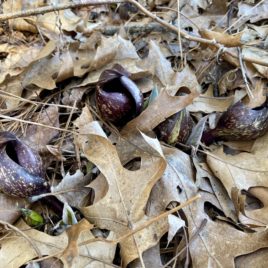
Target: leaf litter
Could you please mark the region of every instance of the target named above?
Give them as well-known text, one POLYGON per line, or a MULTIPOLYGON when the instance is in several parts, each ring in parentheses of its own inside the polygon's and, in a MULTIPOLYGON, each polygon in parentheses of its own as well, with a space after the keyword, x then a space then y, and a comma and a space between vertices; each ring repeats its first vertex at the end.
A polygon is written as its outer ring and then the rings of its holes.
MULTIPOLYGON (((119 267, 267 267, 267 215, 268 195, 266 177, 268 171, 267 154, 267 129, 258 136, 259 122, 267 122, 267 94, 267 1, 233 1, 229 3, 218 1, 130 1, 126 3, 108 0, 104 3, 88 3, 69 8, 69 1, 60 1, 66 8, 57 10, 60 4, 56 1, 17 1, 5 0, 1 8, 0 23, 0 54, 1 64, 0 85, 1 131, 11 132, 25 144, 40 154, 45 172, 44 177, 51 187, 48 192, 26 199, 1 193, 0 204, 1 243, 0 258, 3 267, 119 267), (115 126, 102 119, 95 98, 96 85, 103 71, 113 68, 116 63, 130 73, 130 79, 137 84, 145 99, 143 112, 123 126, 115 126), (155 128, 184 109, 189 113, 196 125, 191 128, 177 120, 172 126, 173 136, 185 129, 190 133, 186 143, 165 144, 155 133, 155 128), (28 226, 21 212, 22 207, 43 218, 41 226, 28 226), (229 115, 227 125, 217 125, 238 101, 244 102, 238 116, 229 115), (38 15, 38 9, 53 6, 56 10, 38 15), (55 199, 62 206, 60 214, 56 208, 55 199), (213 136, 215 127, 222 130, 218 136, 213 136), (54 197, 53 203, 45 203, 46 197, 54 197), (243 117, 247 110, 253 119, 243 117), (33 11, 30 16, 23 14, 25 10, 33 11), (10 20, 4 18, 12 13, 10 20)), ((6 147, 9 158, 20 165, 21 157, 11 141, 6 147)), ((121 92, 121 88, 105 88, 108 93, 121 92)), ((0 172, 8 167, 0 161, 0 172)), ((125 88, 132 90, 129 81, 125 88)))

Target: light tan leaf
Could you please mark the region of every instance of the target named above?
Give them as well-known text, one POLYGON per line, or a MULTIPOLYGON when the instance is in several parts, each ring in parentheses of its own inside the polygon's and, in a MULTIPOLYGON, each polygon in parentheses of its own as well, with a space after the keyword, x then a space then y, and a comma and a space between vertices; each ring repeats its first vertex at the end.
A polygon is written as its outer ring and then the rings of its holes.
POLYGON ((255 219, 261 221, 258 223, 266 226, 268 222, 268 188, 266 187, 253 187, 249 189, 249 194, 258 199, 261 203, 261 204, 260 208, 255 209, 246 211, 246 216, 251 219, 255 219))
POLYGON ((194 174, 191 168, 191 164, 189 156, 182 152, 174 148, 166 148, 164 151, 168 164, 167 168, 161 181, 171 184, 170 179, 174 187, 178 191, 173 190, 168 193, 168 191, 162 193, 159 187, 158 197, 161 192, 162 199, 166 203, 170 200, 176 199, 179 202, 183 202, 190 197, 196 194, 197 190, 202 197, 182 210, 187 219, 187 229, 190 243, 189 247, 192 263, 192 267, 234 267, 235 258, 241 255, 250 253, 265 247, 268 234, 268 232, 246 233, 238 230, 234 227, 224 222, 217 220, 212 220, 205 212, 205 206, 211 204, 221 211, 221 207, 214 195, 206 192, 200 191, 196 188, 194 174), (224 242, 219 246, 220 241, 224 242))
POLYGON ((78 257, 79 253, 78 242, 79 237, 82 232, 91 230, 94 226, 84 219, 83 220, 67 229, 66 231, 68 238, 68 244, 63 253, 61 257, 61 259, 65 261, 64 262, 65 267, 70 267, 74 264, 74 260, 78 257))
POLYGON ((187 95, 183 96, 170 96, 166 90, 161 91, 157 98, 137 117, 128 123, 124 128, 121 133, 124 135, 133 131, 137 130, 137 129, 146 133, 147 133, 153 129, 167 118, 177 112, 181 110, 191 104, 194 98, 196 98, 200 93, 194 89, 190 89, 191 93, 187 95))
POLYGON ((84 187, 90 182, 90 178, 85 176, 84 175, 80 170, 78 170, 72 175, 71 176, 68 172, 62 179, 60 183, 56 186, 52 186, 51 188, 51 192, 54 193, 65 191, 65 193, 58 195, 57 193, 57 198, 61 200, 63 203, 66 202, 71 206, 76 207, 80 207, 84 206, 87 202, 87 197, 91 189, 84 187))
POLYGON ((241 71, 239 68, 235 68, 237 69, 232 69, 223 74, 220 78, 218 84, 220 95, 222 95, 231 90, 233 90, 237 88, 244 88, 245 86, 241 71))
POLYGON ((103 37, 101 38, 101 42, 96 51, 92 59, 89 59, 89 63, 83 67, 84 73, 90 71, 80 86, 84 86, 90 84, 96 83, 98 80, 100 75, 104 70, 112 67, 115 63, 119 64, 125 68, 128 72, 132 74, 133 79, 141 78, 148 75, 149 71, 147 71, 139 66, 140 59, 133 44, 129 41, 124 39, 116 34, 115 36, 107 38, 103 37))
POLYGON ((236 268, 253 267, 257 264, 258 268, 265 268, 268 262, 268 250, 267 248, 263 248, 249 254, 242 255, 236 258, 235 261, 235 266, 236 268))
MULTIPOLYGON (((267 151, 268 133, 266 135, 256 140, 254 144, 250 153, 246 152, 242 152, 238 154, 234 155, 230 155, 225 154, 222 146, 214 151, 213 150, 213 154, 208 154, 207 158, 207 162, 209 166, 215 175, 220 179, 228 193, 231 198, 232 189, 235 187, 239 190, 253 191, 255 190, 249 190, 255 187, 268 187, 267 178, 268 169, 267 171, 268 163, 267 151)), ((246 215, 250 214, 252 219, 258 222, 267 223, 266 216, 261 213, 250 211, 245 210, 246 215), (254 214, 257 217, 253 217, 254 214)), ((260 195, 260 189, 253 193, 260 195)), ((244 219, 244 223, 249 223, 249 220, 244 219)))
MULTIPOLYGON (((268 58, 268 54, 267 50, 265 50, 253 47, 245 47, 242 49, 242 53, 243 57, 251 57, 257 60, 265 60, 265 58, 267 62, 268 58)), ((256 64, 253 64, 255 68, 263 78, 268 78, 268 67, 256 64)), ((268 10, 268 6, 267 4, 267 8, 268 10)))
POLYGON ((190 104, 187 108, 188 111, 193 112, 202 112, 206 113, 219 112, 223 112, 227 110, 234 102, 234 96, 220 98, 203 96, 199 96, 198 98, 194 99, 192 104, 190 104))
POLYGON ((207 156, 207 161, 209 166, 212 170, 215 175, 221 180, 230 196, 232 187, 236 187, 241 190, 243 189, 247 190, 251 187, 258 186, 268 186, 266 178, 267 169, 268 165, 266 144, 267 144, 268 135, 266 135, 256 140, 251 153, 243 152, 239 154, 235 155, 230 155, 225 154, 222 146, 214 151, 213 150, 213 154, 207 156))
POLYGON ((172 69, 170 62, 165 58, 156 42, 151 40, 149 44, 149 55, 140 63, 140 67, 145 70, 149 70, 150 73, 158 79, 160 80, 163 86, 166 86, 172 83, 173 75, 174 77, 174 72, 172 69))
MULTIPOLYGON (((87 133, 82 132, 81 135, 87 134, 87 141, 80 145, 89 160, 94 163, 105 177, 108 183, 109 187, 107 194, 100 200, 92 206, 81 208, 82 213, 98 227, 112 230, 118 238, 121 236, 145 223, 148 219, 144 211, 150 193, 153 186, 160 178, 165 168, 165 161, 158 141, 150 138, 142 134, 142 137, 154 153, 154 155, 143 154, 141 157, 141 166, 139 170, 133 171, 129 171, 123 167, 118 156, 115 148, 107 138, 97 122, 87 123, 87 133)), ((143 252, 157 243, 163 233, 167 232, 167 224, 166 220, 161 220, 138 232, 132 236, 120 242, 121 248, 121 254, 124 265, 139 257, 139 251, 143 252)))
MULTIPOLYGON (((67 9, 68 10, 62 10, 58 12, 53 12, 42 14, 42 16, 35 16, 24 18, 20 18, 8 20, 10 27, 19 31, 28 31, 34 33, 40 32, 48 37, 52 39, 57 40, 59 35, 62 34, 62 30, 69 31, 76 31, 78 27, 83 25, 83 20, 72 11, 67 9)), ((9 0, 4 2, 3 9, 3 13, 11 13, 17 11, 21 11, 26 9, 30 9, 37 8, 43 5, 42 1, 33 1, 27 2, 19 0, 14 3, 12 0, 9 0)), ((57 4, 57 1, 51 0, 47 3, 52 5, 57 4)), ((61 0, 61 4, 67 3, 69 2, 65 0, 61 0)))
POLYGON ((61 52, 57 51, 55 54, 44 58, 34 63, 29 67, 25 73, 25 76, 22 82, 23 86, 25 87, 32 84, 45 89, 54 89, 56 86, 56 82, 73 76, 73 63, 68 51, 61 52))
POLYGON ((181 228, 185 227, 185 221, 173 215, 169 215, 168 218, 169 227, 168 236, 168 244, 169 244, 176 234, 181 228))
POLYGON ((33 62, 41 49, 41 47, 39 46, 34 46, 18 45, 20 46, 5 44, 1 44, 0 47, 0 52, 7 54, 6 58, 2 60, 1 59, 0 76, 0 82, 1 84, 5 80, 7 75, 14 76, 16 76, 23 72, 25 67, 26 67, 32 62, 33 62))
POLYGON ((248 107, 253 108, 259 107, 259 106, 263 105, 266 100, 267 94, 268 92, 264 81, 260 79, 255 79, 255 86, 253 90, 252 89, 253 98, 250 98, 248 105, 248 107))
POLYGON ((5 103, 6 108, 11 110, 17 108, 21 100, 15 96, 20 97, 21 97, 23 90, 20 79, 20 76, 16 76, 9 79, 6 79, 5 82, 0 85, 1 92, 2 91, 9 93, 13 95, 12 97, 7 97, 1 96, 1 99, 3 99, 5 103))
POLYGON ((240 24, 236 25, 238 26, 244 23, 249 20, 250 20, 251 23, 253 23, 263 19, 266 19, 268 15, 268 5, 266 1, 261 1, 253 7, 253 6, 246 3, 240 2, 238 4, 238 15, 240 24))
MULTIPOLYGON (((23 138, 25 142, 26 142, 31 146, 36 148, 37 149, 41 149, 46 145, 55 137, 58 135, 59 131, 41 126, 33 125, 29 125, 26 130, 23 134, 24 138, 23 138)), ((49 106, 34 117, 32 119, 33 122, 36 122, 45 125, 55 127, 59 127, 59 116, 58 107, 56 106, 49 106)))
POLYGON ((179 71, 181 72, 176 72, 173 78, 172 84, 169 87, 168 85, 168 90, 170 94, 174 96, 181 89, 183 91, 180 93, 190 93, 188 92, 195 93, 200 93, 201 91, 201 87, 197 79, 196 74, 189 66, 190 65, 186 65, 183 70, 179 71), (182 92, 184 91, 184 88, 186 92, 182 92))
MULTIPOLYGON (((43 232, 32 229, 21 220, 16 226, 24 232, 40 252, 42 256, 49 256, 53 255, 63 261, 63 263, 67 264, 66 259, 73 258, 74 249, 76 249, 76 243, 80 243, 87 240, 92 240, 93 242, 83 246, 79 246, 79 255, 74 260, 75 267, 82 268, 89 266, 95 268, 108 268, 113 260, 115 252, 115 245, 103 242, 94 242, 94 241, 94 237, 90 231, 92 225, 84 220, 76 225, 70 226, 69 236, 69 240, 72 246, 67 247, 68 245, 68 236, 65 232, 58 236, 51 236, 43 232), (63 256, 62 254, 65 249, 65 253, 63 256)), ((2 239, 1 243, 0 258, 2 267, 19 267, 32 260, 37 257, 38 257, 36 252, 26 239, 17 234, 12 232, 10 235, 2 239)), ((109 241, 114 239, 113 233, 108 236, 109 241)))

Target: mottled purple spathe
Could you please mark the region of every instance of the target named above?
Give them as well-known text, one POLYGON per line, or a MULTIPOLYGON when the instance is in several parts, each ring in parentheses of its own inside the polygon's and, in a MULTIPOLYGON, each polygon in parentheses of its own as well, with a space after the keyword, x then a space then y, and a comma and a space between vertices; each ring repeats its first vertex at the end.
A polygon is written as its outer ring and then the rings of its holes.
POLYGON ((130 75, 121 65, 115 64, 112 69, 108 69, 104 71, 101 75, 97 85, 96 96, 96 101, 99 111, 101 115, 104 120, 112 123, 118 125, 122 125, 135 117, 141 113, 143 105, 143 96, 140 90, 134 82, 129 78, 130 75))
POLYGON ((42 162, 40 157, 37 152, 36 152, 17 138, 14 134, 7 132, 1 132, 0 135, 0 190, 9 195, 20 197, 28 197, 39 194, 49 192, 49 186, 47 182, 43 177, 42 162), (7 148, 12 151, 12 159, 9 152, 7 152, 7 148))
POLYGON ((268 110, 267 103, 259 107, 253 109, 247 106, 241 101, 240 101, 228 108, 228 110, 222 114, 218 121, 217 125, 215 129, 208 130, 203 134, 202 141, 208 145, 215 141, 219 140, 234 141, 248 141, 253 140, 263 135, 267 132, 268 128, 268 110))

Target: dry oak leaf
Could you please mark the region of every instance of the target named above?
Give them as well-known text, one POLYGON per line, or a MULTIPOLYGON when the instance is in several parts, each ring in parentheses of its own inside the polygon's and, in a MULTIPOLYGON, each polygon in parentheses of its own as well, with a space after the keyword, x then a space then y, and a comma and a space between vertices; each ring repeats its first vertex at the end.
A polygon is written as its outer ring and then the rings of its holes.
MULTIPOLYGON (((62 31, 76 31, 79 26, 80 28, 80 32, 83 28, 84 21, 72 11, 67 9, 56 12, 45 13, 40 16, 32 16, 25 18, 21 18, 13 19, 8 21, 10 27, 19 31, 28 31, 34 33, 40 33, 46 36, 50 39, 57 40, 62 31)), ((17 0, 15 3, 11 0, 6 0, 3 5, 3 13, 13 13, 16 11, 20 11, 28 9, 34 9, 44 5, 44 1, 27 1, 17 0)), ((57 1, 51 0, 46 2, 49 5, 57 5, 57 1)), ((60 4, 69 4, 68 0, 62 0, 60 4)))
POLYGON ((207 158, 207 162, 209 166, 215 175, 221 180, 227 191, 230 197, 231 196, 232 188, 236 187, 240 190, 247 190, 251 187, 259 186, 268 187, 267 175, 268 171, 268 132, 266 135, 257 139, 253 145, 251 153, 244 152, 234 155, 229 154, 225 154, 222 146, 211 153, 213 154, 208 154, 207 158))
POLYGON ((152 130, 167 118, 183 109, 193 102, 193 100, 200 94, 195 89, 191 93, 184 96, 171 96, 166 90, 162 90, 159 95, 139 116, 135 118, 126 125, 121 132, 122 135, 127 135, 125 134, 130 133, 135 130, 139 130, 146 133, 152 130))
POLYGON ((51 140, 57 136, 59 132, 58 130, 49 128, 49 126, 53 127, 58 128, 60 127, 59 120, 59 114, 58 107, 56 106, 49 106, 49 107, 43 110, 39 113, 36 113, 31 119, 32 122, 35 122, 48 126, 48 127, 39 126, 35 125, 29 125, 26 130, 23 134, 23 139, 29 146, 33 147, 37 150, 40 150, 46 146, 51 140))
MULTIPOLYGON (((217 149, 207 156, 207 162, 210 168, 213 172, 220 180, 231 198, 233 189, 236 188, 240 191, 245 190, 250 192, 250 189, 256 187, 268 187, 267 175, 268 171, 268 133, 266 135, 256 140, 250 153, 244 152, 235 155, 225 154, 222 147, 217 149)), ((260 213, 267 207, 256 209, 260 212, 249 211, 245 210, 245 214, 250 216, 252 220, 256 220, 259 224, 268 224, 268 219, 265 213, 260 213)), ((256 192, 252 190, 252 194, 258 198, 262 194, 259 189, 256 192)), ((244 219, 242 223, 250 223, 249 219, 244 219)))
MULTIPOLYGON (((268 54, 267 49, 261 49, 253 47, 243 47, 242 52, 242 57, 250 57, 254 58, 258 60, 265 60, 265 58, 267 62, 268 58, 268 54)), ((264 78, 268 78, 268 67, 257 64, 253 64, 253 65, 257 71, 258 71, 257 76, 260 76, 264 78)))
POLYGON ((189 223, 188 229, 190 234, 189 240, 192 241, 190 245, 190 253, 192 258, 193 268, 204 267, 235 267, 235 259, 240 256, 246 255, 267 247, 268 232, 267 231, 252 233, 246 233, 236 229, 235 227, 223 221, 217 220, 211 220, 204 210, 205 206, 209 204, 209 203, 219 208, 219 205, 214 195, 204 192, 201 193, 201 199, 197 200, 195 207, 191 207, 191 209, 187 207, 183 210, 189 223))
MULTIPOLYGON (((97 122, 92 122, 87 124, 87 133, 80 132, 81 137, 86 135, 87 140, 81 145, 82 149, 88 160, 95 164, 107 180, 109 188, 107 194, 100 200, 91 206, 81 208, 81 212, 92 222, 98 227, 113 231, 118 238, 140 226, 149 219, 144 210, 146 205, 152 188, 162 175, 166 167, 166 162, 162 153, 160 145, 158 141, 141 134, 143 138, 150 146, 154 153, 141 156, 141 166, 139 170, 131 171, 124 168, 121 163, 115 148, 107 138, 105 134, 97 122)), ((157 221, 148 227, 121 241, 120 240, 121 254, 124 267, 130 262, 139 257, 140 254, 149 248, 157 244, 162 235, 168 230, 167 219, 157 221)))
POLYGON ((187 229, 189 236, 189 250, 191 257, 193 268, 206 267, 234 267, 235 259, 239 256, 251 253, 263 248, 267 247, 268 231, 253 233, 245 233, 226 223, 218 220, 211 220, 209 216, 205 213, 205 207, 209 204, 214 206, 222 211, 221 206, 214 194, 198 190, 195 180, 195 174, 191 166, 191 160, 188 155, 175 148, 164 148, 163 150, 168 164, 165 172, 161 180, 157 183, 152 192, 156 199, 161 193, 161 203, 165 206, 171 201, 177 201, 182 203, 190 197, 196 195, 197 193, 201 194, 201 198, 185 207, 182 211, 186 217, 187 229))
POLYGON ((149 55, 140 63, 140 67, 143 69, 149 70, 151 74, 159 79, 163 86, 166 86, 170 84, 174 75, 174 72, 171 66, 171 64, 165 57, 161 51, 159 46, 156 42, 151 40, 149 44, 149 55))
POLYGON ((26 67, 32 62, 33 62, 42 48, 41 46, 31 46, 31 47, 23 45, 19 45, 19 46, 7 44, 6 43, 0 45, 0 52, 4 54, 4 55, 7 54, 5 58, 1 60, 0 75, 0 83, 3 83, 7 76, 16 76, 23 72, 25 67, 26 67))
POLYGON ((85 206, 87 203, 90 190, 89 188, 84 186, 88 185, 91 179, 90 176, 85 176, 78 168, 74 174, 70 175, 69 171, 62 179, 59 184, 55 186, 51 186, 51 191, 52 193, 63 192, 61 195, 57 194, 57 198, 63 202, 67 202, 70 206, 74 207, 78 207, 85 206))
MULTIPOLYGON (((95 268, 106 268, 111 267, 115 252, 115 245, 108 243, 98 241, 94 241, 94 237, 90 231, 93 226, 84 219, 77 224, 70 227, 68 233, 65 232, 58 236, 51 236, 45 233, 32 229, 22 220, 17 223, 16 227, 23 231, 25 234, 31 241, 42 256, 50 256, 52 255, 60 259, 65 265, 64 267, 72 267, 82 268, 86 267, 95 268), (93 242, 86 245, 80 246, 78 251, 77 245, 86 240, 92 240, 93 242), (70 261, 71 259, 72 265, 70 266, 70 261)), ((26 263, 38 257, 36 250, 31 246, 27 240, 20 235, 12 232, 12 233, 1 240, 0 261, 2 267, 20 267, 26 263)), ((111 232, 107 239, 113 240, 114 236, 111 232)))
MULTIPOLYGON (((98 50, 94 50, 94 54, 89 56, 91 58, 85 57, 88 59, 88 63, 80 67, 80 74, 83 70, 83 74, 89 72, 83 81, 79 86, 83 86, 95 83, 97 82, 101 73, 105 70, 111 68, 115 63, 119 64, 124 67, 127 71, 131 73, 134 79, 143 77, 149 73, 138 66, 140 61, 141 61, 132 42, 123 38, 119 35, 115 35, 115 36, 107 38, 102 36, 100 43, 97 49, 98 50)), ((75 67, 76 72, 78 73, 78 67, 75 67)))

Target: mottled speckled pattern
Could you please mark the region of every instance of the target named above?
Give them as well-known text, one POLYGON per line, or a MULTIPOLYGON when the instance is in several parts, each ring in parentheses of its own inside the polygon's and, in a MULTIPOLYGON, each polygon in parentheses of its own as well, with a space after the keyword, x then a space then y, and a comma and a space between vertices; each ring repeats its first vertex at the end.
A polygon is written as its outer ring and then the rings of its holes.
POLYGON ((162 140, 167 143, 173 145, 177 143, 186 143, 187 139, 188 139, 191 133, 194 123, 191 117, 188 112, 184 109, 183 110, 173 115, 157 126, 155 130, 157 135, 160 140, 162 140))
POLYGON ((143 96, 141 92, 137 86, 129 77, 129 73, 124 70, 121 66, 117 64, 111 69, 105 70, 101 75, 99 81, 97 85, 96 96, 96 102, 99 111, 101 115, 104 120, 112 123, 118 125, 122 125, 141 113, 143 105, 143 96))
POLYGON ((258 108, 259 109, 253 109, 249 108, 240 101, 232 106, 225 112, 222 115, 219 120, 215 129, 210 130, 205 133, 204 132, 203 141, 208 144, 215 140, 242 140, 246 141, 255 139, 265 134, 268 129, 268 109, 266 105, 258 108))
POLYGON ((39 194, 44 193, 49 191, 49 186, 45 179, 42 177, 43 173, 42 168, 42 163, 39 155, 26 145, 16 138, 16 136, 11 133, 6 132, 2 132, 0 135, 0 189, 5 193, 13 196, 24 197, 28 197, 39 194), (8 143, 12 146, 16 155, 18 163, 12 160, 9 156, 6 151, 6 147, 8 143))

